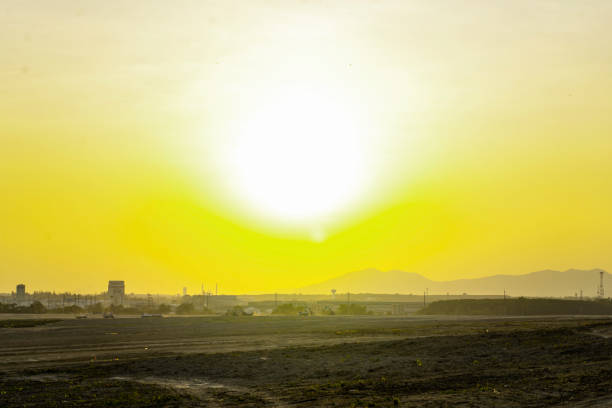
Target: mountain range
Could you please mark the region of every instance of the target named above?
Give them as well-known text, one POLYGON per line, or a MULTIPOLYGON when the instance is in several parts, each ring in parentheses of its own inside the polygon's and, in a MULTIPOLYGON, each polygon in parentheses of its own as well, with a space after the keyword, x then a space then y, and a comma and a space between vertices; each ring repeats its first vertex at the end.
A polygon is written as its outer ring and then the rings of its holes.
MULTIPOLYGON (((559 297, 580 295, 582 289, 584 297, 592 297, 596 296, 602 269, 584 270, 571 269, 564 271, 545 270, 519 275, 497 275, 479 278, 442 281, 431 280, 417 273, 394 270, 390 271, 380 271, 373 268, 349 273, 323 282, 298 289, 298 293, 309 294, 325 294, 334 289, 339 293, 382 293, 421 294, 426 290, 432 295, 440 295, 449 293, 454 295, 466 293, 470 295, 502 295, 505 291, 510 296, 526 296, 559 297)), ((611 275, 604 271, 604 285, 605 293, 609 295, 612 288, 609 284, 611 275)))

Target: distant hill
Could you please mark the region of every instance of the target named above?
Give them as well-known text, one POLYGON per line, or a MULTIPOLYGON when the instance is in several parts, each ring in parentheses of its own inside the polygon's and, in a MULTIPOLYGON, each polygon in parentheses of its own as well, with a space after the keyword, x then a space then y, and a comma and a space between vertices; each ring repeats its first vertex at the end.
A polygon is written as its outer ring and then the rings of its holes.
MULTIPOLYGON (((338 293, 381 293, 420 294, 428 288, 430 294, 434 295, 450 293, 455 295, 465 293, 472 295, 502 295, 505 289, 509 296, 537 296, 552 297, 573 296, 583 290, 584 297, 594 297, 599 283, 599 273, 602 269, 557 271, 546 270, 520 275, 496 275, 482 278, 453 280, 449 281, 435 281, 425 278, 421 274, 399 271, 380 271, 373 268, 360 271, 353 272, 323 282, 298 289, 298 293, 309 294, 328 294, 332 289, 336 289, 338 293)), ((612 295, 611 274, 604 272, 604 286, 607 296, 612 295)))

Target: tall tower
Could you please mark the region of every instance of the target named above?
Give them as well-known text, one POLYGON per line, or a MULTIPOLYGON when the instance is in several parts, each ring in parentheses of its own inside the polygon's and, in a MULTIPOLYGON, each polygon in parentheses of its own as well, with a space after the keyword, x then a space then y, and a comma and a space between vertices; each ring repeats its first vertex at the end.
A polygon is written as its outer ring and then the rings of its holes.
POLYGON ((604 287, 603 283, 604 273, 603 271, 600 271, 600 281, 597 292, 597 296, 600 298, 603 298, 605 294, 604 293, 604 287))
POLYGON ((22 304, 26 300, 26 296, 25 285, 23 284, 18 284, 16 287, 16 300, 18 304, 22 304))

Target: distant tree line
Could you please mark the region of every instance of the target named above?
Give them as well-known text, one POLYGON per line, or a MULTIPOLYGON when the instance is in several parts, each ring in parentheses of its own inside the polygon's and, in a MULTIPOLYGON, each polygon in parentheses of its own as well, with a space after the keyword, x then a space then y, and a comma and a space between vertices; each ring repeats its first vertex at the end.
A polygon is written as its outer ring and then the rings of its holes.
POLYGON ((226 311, 226 316, 252 316, 252 314, 246 312, 244 308, 242 306, 236 305, 226 311))
MULTIPOLYGON (((136 315, 144 313, 159 314, 167 314, 174 311, 177 315, 193 315, 214 314, 216 313, 204 306, 197 307, 192 303, 183 303, 175 307, 166 304, 162 304, 152 307, 132 307, 120 305, 111 305, 106 307, 100 302, 83 307, 77 305, 73 305, 55 308, 47 308, 40 301, 35 301, 28 306, 19 306, 16 304, 4 304, 0 303, 0 313, 23 314, 82 314, 86 313, 97 314, 108 312, 119 315, 136 315)), ((335 311, 328 307, 319 312, 320 314, 329 315, 337 314, 340 315, 363 315, 372 314, 372 312, 367 310, 366 306, 353 303, 351 304, 341 304, 335 311)), ((311 309, 306 305, 288 303, 279 305, 273 309, 272 314, 277 315, 289 315, 312 314, 311 309)), ((234 306, 226 311, 226 315, 237 316, 251 315, 241 306, 234 306)))
POLYGON ((38 301, 34 301, 31 305, 27 306, 19 306, 16 304, 8 304, 0 303, 0 313, 30 314, 35 314, 46 313, 47 309, 38 301))
MULTIPOLYGON (((77 305, 73 305, 56 308, 48 308, 38 301, 34 301, 28 306, 20 306, 16 304, 8 304, 0 303, 0 313, 23 314, 43 314, 47 313, 56 314, 82 314, 86 313, 97 314, 101 314, 105 312, 109 312, 120 315, 130 315, 146 313, 165 314, 171 313, 174 309, 169 305, 165 304, 161 304, 155 307, 128 307, 121 305, 111 305, 106 307, 101 303, 97 303, 83 307, 77 305)), ((201 314, 213 314, 213 312, 205 307, 201 308, 196 308, 192 303, 183 303, 175 308, 175 313, 180 315, 201 314)))
POLYGON ((302 305, 295 305, 291 303, 285 303, 287 304, 282 304, 273 309, 272 314, 277 315, 297 315, 301 313, 306 313, 306 306, 302 305))
MULTIPOLYGON (((373 313, 367 310, 366 306, 353 303, 349 304, 341 304, 334 312, 330 307, 326 307, 319 313, 325 315, 365 315, 373 313)), ((307 306, 298 304, 286 303, 277 306, 271 313, 275 315, 289 315, 312 314, 311 310, 307 306)))
POLYGON ((599 300, 593 301, 537 298, 514 298, 510 299, 464 299, 435 301, 416 313, 425 314, 466 315, 607 315, 612 314, 612 302, 608 300, 599 300))
POLYGON ((341 304, 335 313, 339 315, 362 315, 373 314, 370 312, 368 312, 366 306, 353 303, 350 304, 341 304))
POLYGON ((175 313, 179 315, 195 315, 210 314, 214 314, 214 312, 203 305, 201 308, 197 308, 193 303, 183 303, 175 308, 175 313))

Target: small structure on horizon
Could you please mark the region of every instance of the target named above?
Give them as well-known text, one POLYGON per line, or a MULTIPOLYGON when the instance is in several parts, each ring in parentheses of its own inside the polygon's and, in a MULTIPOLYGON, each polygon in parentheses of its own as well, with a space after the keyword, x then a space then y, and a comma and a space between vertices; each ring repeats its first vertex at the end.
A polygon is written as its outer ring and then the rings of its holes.
POLYGON ((110 299, 112 305, 123 305, 124 301, 125 291, 125 282, 117 280, 109 280, 108 285, 108 295, 110 299))

